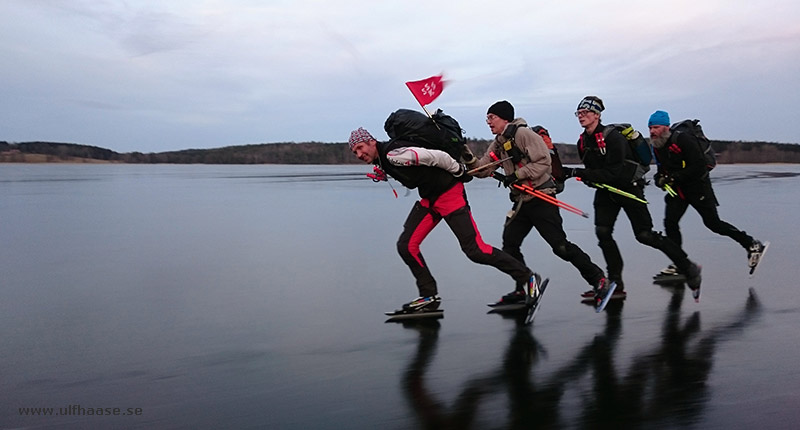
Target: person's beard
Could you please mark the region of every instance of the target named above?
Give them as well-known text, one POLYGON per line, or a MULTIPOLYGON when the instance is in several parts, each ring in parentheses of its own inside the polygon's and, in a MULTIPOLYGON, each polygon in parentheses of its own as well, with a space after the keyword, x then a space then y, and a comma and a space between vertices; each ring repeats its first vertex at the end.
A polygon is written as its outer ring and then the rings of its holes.
POLYGON ((661 148, 664 146, 671 136, 671 131, 667 130, 658 137, 651 136, 650 140, 653 147, 657 148, 661 148))

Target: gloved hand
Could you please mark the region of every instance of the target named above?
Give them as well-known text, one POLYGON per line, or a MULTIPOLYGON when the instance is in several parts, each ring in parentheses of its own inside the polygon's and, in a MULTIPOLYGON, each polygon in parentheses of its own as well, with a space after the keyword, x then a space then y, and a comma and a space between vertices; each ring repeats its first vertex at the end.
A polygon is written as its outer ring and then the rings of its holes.
POLYGON ((468 182, 472 180, 472 176, 466 173, 468 171, 467 170, 466 166, 462 163, 458 163, 459 168, 457 172, 453 173, 454 178, 455 177, 462 182, 468 182))
POLYGON ((586 169, 580 168, 564 168, 563 170, 565 178, 566 179, 567 179, 571 177, 581 177, 586 169))
POLYGON ((461 182, 466 183, 472 180, 473 176, 467 173, 467 168, 465 164, 461 163, 459 163, 459 172, 453 175, 461 182))
POLYGON ((375 173, 365 175, 370 178, 375 182, 388 181, 387 175, 386 174, 382 169, 377 166, 373 166, 373 172, 375 173))
POLYGON ((478 160, 471 151, 468 146, 464 145, 462 149, 461 159, 468 168, 472 168, 476 164, 478 160))
POLYGON ((654 178, 656 186, 662 189, 667 185, 672 185, 675 179, 668 175, 664 174, 657 174, 654 178))
POLYGON ((501 182, 505 187, 509 187, 511 184, 515 183, 518 179, 515 173, 513 173, 510 175, 505 175, 496 171, 491 174, 491 176, 501 182))
POLYGON ((516 172, 511 173, 513 174, 507 175, 506 175, 503 181, 503 185, 506 187, 510 187, 513 183, 517 182, 519 178, 517 177, 516 172))
POLYGON ((515 172, 509 175, 503 175, 503 186, 507 188, 511 186, 511 184, 512 184, 518 181, 519 179, 517 176, 517 172, 515 172))

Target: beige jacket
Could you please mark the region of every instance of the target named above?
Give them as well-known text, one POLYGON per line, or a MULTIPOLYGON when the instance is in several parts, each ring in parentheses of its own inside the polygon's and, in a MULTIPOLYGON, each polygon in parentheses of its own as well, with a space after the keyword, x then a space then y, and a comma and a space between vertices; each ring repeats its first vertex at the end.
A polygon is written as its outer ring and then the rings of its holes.
MULTIPOLYGON (((515 174, 521 179, 517 182, 537 189, 551 180, 551 162, 549 150, 541 137, 530 129, 523 118, 517 118, 506 126, 518 125, 513 144, 522 152, 522 160, 516 165, 510 160, 503 162, 501 166, 505 175, 515 174)), ((506 143, 512 144, 501 134, 496 136, 494 140, 489 146, 486 153, 478 161, 475 166, 481 166, 491 163, 494 159, 493 154, 499 159, 504 159, 510 155, 506 149, 506 143)), ((527 201, 534 197, 528 194, 523 193, 515 189, 510 190, 515 201, 521 200, 527 201)), ((489 176, 494 169, 488 168, 477 173, 476 176, 483 177, 489 176)), ((555 188, 541 188, 540 191, 550 194, 555 194, 555 188)))

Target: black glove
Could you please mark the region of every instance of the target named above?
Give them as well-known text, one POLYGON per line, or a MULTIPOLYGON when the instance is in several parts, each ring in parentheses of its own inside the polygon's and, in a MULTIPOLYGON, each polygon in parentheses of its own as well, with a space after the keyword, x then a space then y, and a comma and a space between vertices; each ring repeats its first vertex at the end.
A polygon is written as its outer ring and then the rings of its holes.
POLYGON ((514 173, 513 173, 509 175, 505 175, 505 177, 503 180, 503 184, 506 188, 507 187, 511 186, 513 183, 517 182, 519 178, 517 176, 515 171, 514 173))
POLYGON ((565 179, 567 179, 571 177, 581 177, 586 169, 580 168, 566 168, 564 169, 563 170, 565 179))
POLYGON ((518 179, 515 173, 513 173, 510 175, 505 175, 494 170, 491 175, 493 178, 501 182, 505 187, 509 187, 512 184, 518 180, 518 179))
POLYGON ((461 159, 468 168, 472 168, 476 164, 478 160, 471 151, 465 144, 462 149, 461 159))
POLYGON ((509 175, 506 175, 506 179, 502 182, 504 187, 509 187, 514 183, 518 181, 519 179, 517 176, 517 172, 515 172, 509 175))
POLYGON ((453 174, 455 178, 461 182, 465 183, 471 181, 473 178, 473 176, 467 173, 467 169, 465 165, 461 163, 459 163, 459 171, 454 174, 453 174))
POLYGON ((497 171, 493 171, 491 174, 491 177, 497 180, 501 183, 504 183, 506 176, 503 174, 497 171))
POLYGON ((654 177, 656 186, 662 189, 667 185, 672 185, 674 181, 674 180, 671 176, 664 174, 659 174, 654 177))

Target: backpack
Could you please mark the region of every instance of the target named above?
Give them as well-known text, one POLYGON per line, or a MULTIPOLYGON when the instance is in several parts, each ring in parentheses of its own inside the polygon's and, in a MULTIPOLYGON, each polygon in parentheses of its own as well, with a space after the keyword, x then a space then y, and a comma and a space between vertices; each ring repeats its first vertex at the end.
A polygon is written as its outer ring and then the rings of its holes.
POLYGON ((674 134, 683 132, 688 133, 696 138, 699 144, 705 160, 707 170, 710 171, 716 166, 716 154, 712 147, 709 139, 705 135, 697 119, 692 120, 686 119, 670 126, 670 131, 674 134))
POLYGON ((467 146, 463 130, 456 120, 439 109, 430 117, 420 112, 408 109, 399 109, 389 115, 384 124, 384 129, 390 138, 390 142, 400 140, 407 141, 424 148, 441 150, 446 152, 456 160, 464 163, 464 157, 467 146))
MULTIPOLYGON (((512 158, 513 164, 518 165, 525 156, 521 150, 515 144, 515 136, 519 127, 527 127, 527 124, 509 124, 506 128, 503 134, 507 141, 504 147, 506 151, 512 158)), ((557 151, 554 146, 549 150, 551 162, 551 176, 555 185, 556 195, 564 190, 564 184, 565 178, 562 165, 558 156, 557 151)), ((549 140, 549 132, 541 126, 530 127, 532 131, 544 138, 545 135, 549 140)), ((553 144, 549 144, 548 148, 553 144)))
POLYGON ((607 125, 600 136, 596 136, 598 147, 602 146, 603 153, 606 145, 599 137, 607 137, 612 130, 616 130, 622 134, 628 142, 633 154, 633 160, 637 165, 632 180, 636 181, 642 178, 649 171, 653 156, 652 147, 649 142, 643 137, 641 133, 633 128, 631 124, 625 123, 617 123, 607 125))
POLYGON ((551 175, 556 185, 556 192, 557 194, 563 191, 565 186, 564 183, 566 179, 563 167, 556 147, 552 143, 548 130, 540 125, 530 127, 533 131, 541 136, 547 145, 549 149, 551 164, 551 175))

